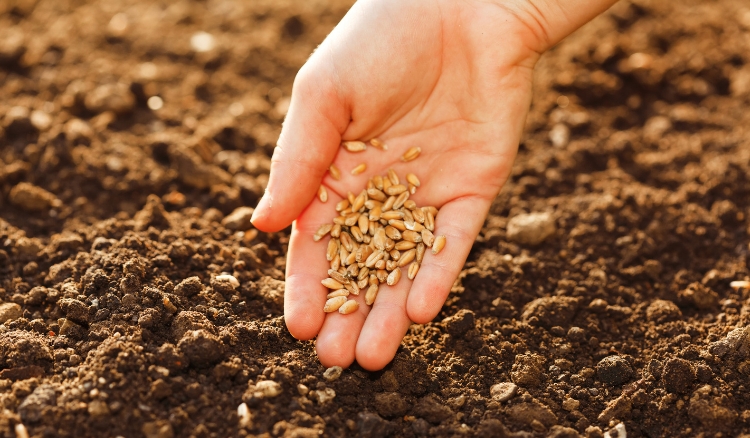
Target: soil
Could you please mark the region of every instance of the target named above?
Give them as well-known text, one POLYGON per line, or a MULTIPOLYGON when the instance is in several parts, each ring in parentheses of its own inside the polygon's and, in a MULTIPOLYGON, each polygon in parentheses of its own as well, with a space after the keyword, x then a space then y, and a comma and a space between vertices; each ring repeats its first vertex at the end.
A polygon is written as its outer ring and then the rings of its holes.
POLYGON ((730 288, 730 281, 750 279, 750 21, 750 10, 742 1, 624 1, 546 54, 538 65, 534 101, 512 178, 499 196, 441 314, 431 324, 412 326, 392 363, 381 372, 325 370, 316 359, 313 342, 296 342, 285 329, 282 308, 288 230, 267 235, 251 228, 246 217, 267 183, 269 155, 278 135, 296 70, 351 5, 349 1, 123 1, 101 2, 14 0, 0 2, 0 324, 0 436, 77 436, 170 437, 283 436, 449 436, 586 437, 739 436, 750 431, 750 291, 730 288), (221 274, 230 273, 241 283, 237 288, 221 274))

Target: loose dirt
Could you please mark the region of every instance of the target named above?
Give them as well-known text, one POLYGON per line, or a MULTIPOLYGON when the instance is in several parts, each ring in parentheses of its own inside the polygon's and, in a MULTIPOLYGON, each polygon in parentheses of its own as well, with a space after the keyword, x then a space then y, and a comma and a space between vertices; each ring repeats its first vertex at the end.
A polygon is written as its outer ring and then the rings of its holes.
POLYGON ((26 429, 31 436, 217 437, 236 436, 480 436, 555 437, 650 436, 737 436, 750 432, 750 291, 731 289, 730 281, 750 279, 750 179, 750 9, 742 1, 624 1, 544 56, 537 71, 534 101, 513 175, 496 202, 441 314, 431 324, 411 327, 392 364, 374 374, 358 368, 326 371, 316 360, 313 343, 295 341, 284 328, 282 310, 288 232, 258 233, 247 220, 267 181, 270 153, 278 135, 296 70, 350 6, 347 1, 116 1, 100 2, 12 0, 0 3, 0 324, 0 436, 15 437, 26 429))

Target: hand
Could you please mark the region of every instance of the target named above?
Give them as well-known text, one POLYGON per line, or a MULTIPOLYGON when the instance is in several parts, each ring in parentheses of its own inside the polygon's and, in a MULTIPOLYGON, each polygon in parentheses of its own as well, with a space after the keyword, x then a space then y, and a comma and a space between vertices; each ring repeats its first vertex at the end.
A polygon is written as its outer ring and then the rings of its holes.
POLYGON ((379 370, 391 361, 411 322, 427 323, 438 314, 480 230, 492 201, 509 175, 530 102, 533 68, 541 52, 559 37, 540 25, 537 8, 509 7, 510 2, 471 0, 359 0, 302 68, 295 81, 290 108, 273 158, 268 190, 256 209, 252 222, 261 230, 272 231, 282 229, 295 219, 287 257, 285 319, 292 336, 306 341, 317 336, 316 347, 322 365, 348 367, 355 359, 364 369, 379 370), (359 193, 371 176, 384 174, 392 167, 403 180, 408 172, 415 173, 422 183, 413 199, 421 206, 433 205, 440 209, 434 235, 447 235, 446 248, 435 257, 428 251, 413 283, 404 276, 394 288, 383 284, 373 307, 367 307, 361 294, 359 311, 349 315, 322 312, 327 292, 319 282, 327 276, 326 241, 314 242, 312 237, 319 226, 337 216, 333 206, 350 192, 359 193), (358 154, 340 149, 341 140, 366 140, 377 137, 388 145, 387 152, 371 148, 358 154), (400 157, 411 146, 420 146, 423 152, 414 162, 402 163, 400 157), (321 182, 328 189, 329 199, 325 204, 314 197, 321 182), (339 182, 325 172, 333 162, 344 174, 339 182), (363 161, 368 167, 362 175, 352 176, 349 171, 363 161))

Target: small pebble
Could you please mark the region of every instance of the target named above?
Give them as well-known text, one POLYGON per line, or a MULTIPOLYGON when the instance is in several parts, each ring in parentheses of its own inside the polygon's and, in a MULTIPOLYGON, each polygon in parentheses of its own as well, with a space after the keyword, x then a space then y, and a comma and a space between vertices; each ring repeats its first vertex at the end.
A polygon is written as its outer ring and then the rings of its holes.
POLYGON ((577 400, 572 398, 568 398, 563 401, 562 405, 563 409, 567 410, 568 411, 574 411, 578 409, 580 405, 580 401, 577 400))
POLYGON ((337 380, 342 374, 343 370, 342 367, 338 366, 335 366, 328 368, 323 374, 324 379, 330 382, 337 380))
POLYGON ((4 323, 20 318, 22 315, 22 310, 21 306, 15 303, 2 303, 0 306, 0 323, 4 323))
POLYGON ((556 233, 556 223, 551 213, 532 213, 530 214, 521 214, 514 217, 508 222, 506 235, 509 240, 522 244, 529 245, 538 245, 556 233))
POLYGON ((517 385, 511 382, 504 382, 493 385, 490 390, 490 394, 492 398, 500 402, 504 402, 512 398, 516 394, 518 387, 517 385))

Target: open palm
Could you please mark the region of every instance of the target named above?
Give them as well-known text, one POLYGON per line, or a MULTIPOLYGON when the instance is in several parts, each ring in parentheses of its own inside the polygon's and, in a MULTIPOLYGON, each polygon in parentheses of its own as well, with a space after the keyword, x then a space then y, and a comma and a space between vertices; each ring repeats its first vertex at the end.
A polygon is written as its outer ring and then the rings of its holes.
POLYGON ((367 370, 381 369, 392 359, 411 322, 425 323, 437 316, 479 232, 491 204, 510 172, 530 102, 533 67, 539 55, 539 34, 514 11, 491 2, 477 0, 443 1, 361 0, 351 10, 300 71, 295 82, 290 109, 274 154, 268 189, 252 220, 261 230, 279 230, 295 220, 288 253, 284 316, 290 333, 300 340, 317 337, 316 350, 324 366, 348 366, 355 360, 367 370), (446 234, 448 244, 437 257, 428 252, 413 283, 405 277, 394 287, 383 285, 372 308, 365 305, 363 295, 354 298, 360 301, 359 311, 349 315, 322 312, 327 292, 321 284, 329 267, 325 242, 314 242, 312 236, 321 224, 330 222, 337 214, 333 206, 350 191, 358 194, 373 175, 383 175, 392 167, 403 180, 406 173, 416 173, 422 184, 413 198, 419 206, 438 206, 434 235, 446 234), (377 136, 389 146, 387 152, 372 148, 354 154, 339 147, 341 140, 366 140, 377 136), (412 146, 420 146, 423 152, 414 162, 400 162, 401 155, 412 146), (320 183, 327 187, 330 199, 325 204, 314 198, 320 183), (343 177, 336 181, 326 172, 332 162, 342 171, 343 177), (348 172, 362 162, 368 166, 364 174, 353 176, 348 172))

